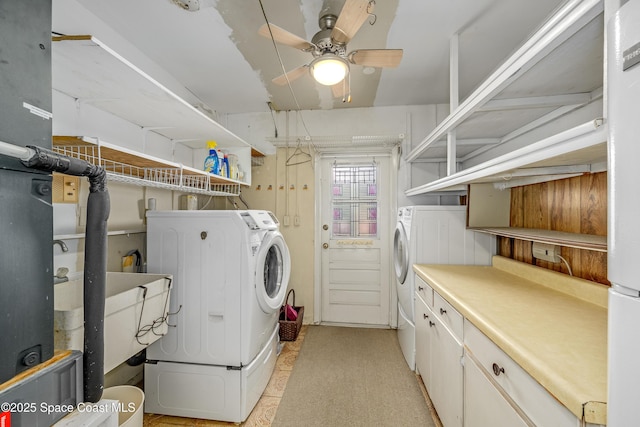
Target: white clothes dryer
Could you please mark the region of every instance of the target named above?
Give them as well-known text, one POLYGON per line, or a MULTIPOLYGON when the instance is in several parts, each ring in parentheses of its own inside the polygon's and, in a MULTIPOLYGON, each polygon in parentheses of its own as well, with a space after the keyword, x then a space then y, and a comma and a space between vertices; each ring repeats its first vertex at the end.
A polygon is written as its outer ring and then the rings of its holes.
POLYGON ((145 407, 147 411, 170 415, 186 416, 236 422, 242 422, 253 408, 272 373, 276 352, 267 350, 277 348, 278 314, 286 296, 291 265, 289 252, 274 215, 266 211, 148 211, 147 216, 147 263, 149 272, 161 271, 173 275, 173 286, 168 321, 171 326, 167 334, 147 349, 148 362, 145 368, 145 385, 155 388, 145 407), (187 380, 196 389, 202 388, 211 396, 224 397, 226 403, 221 408, 205 398, 202 404, 181 402, 186 392, 177 392, 170 384, 183 384, 187 380), (261 379, 257 384, 248 381, 248 377, 261 379), (264 359, 262 363, 254 363, 258 357, 264 359), (247 396, 257 397, 253 403, 247 396))
POLYGON ((394 239, 394 267, 396 275, 396 286, 398 301, 398 339, 406 361, 411 369, 415 370, 415 338, 414 305, 415 279, 412 264, 466 264, 489 265, 496 250, 495 238, 487 234, 477 233, 466 229, 466 206, 452 206, 426 205, 403 207, 399 209, 394 239))

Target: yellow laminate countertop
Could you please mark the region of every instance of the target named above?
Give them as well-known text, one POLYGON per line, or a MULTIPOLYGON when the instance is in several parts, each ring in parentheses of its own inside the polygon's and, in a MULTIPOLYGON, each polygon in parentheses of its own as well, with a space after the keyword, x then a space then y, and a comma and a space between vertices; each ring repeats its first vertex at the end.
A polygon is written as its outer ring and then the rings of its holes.
POLYGON ((487 336, 578 418, 594 424, 606 424, 607 370, 607 287, 603 285, 495 255, 492 266, 428 265, 415 264, 413 270, 466 318, 487 336))

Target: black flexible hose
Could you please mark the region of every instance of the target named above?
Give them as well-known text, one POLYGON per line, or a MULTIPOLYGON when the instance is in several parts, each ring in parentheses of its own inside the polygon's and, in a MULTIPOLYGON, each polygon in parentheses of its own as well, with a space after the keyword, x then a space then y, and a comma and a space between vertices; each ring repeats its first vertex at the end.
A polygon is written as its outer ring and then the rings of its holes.
POLYGON ((104 383, 104 316, 106 295, 107 235, 107 221, 110 209, 109 193, 105 191, 99 191, 88 194, 85 247, 84 286, 84 353, 83 357, 84 369, 84 401, 94 403, 101 399, 104 383))
POLYGON ((110 210, 110 201, 106 183, 106 172, 102 167, 94 165, 86 161, 62 155, 41 147, 27 146, 34 151, 34 155, 21 163, 28 167, 51 172, 58 172, 76 176, 85 176, 89 178, 90 192, 87 203, 87 211, 85 244, 84 281, 84 350, 83 357, 84 373, 83 377, 84 391, 84 401, 94 403, 101 399, 104 386, 104 315, 106 291, 107 235, 107 221, 110 210))

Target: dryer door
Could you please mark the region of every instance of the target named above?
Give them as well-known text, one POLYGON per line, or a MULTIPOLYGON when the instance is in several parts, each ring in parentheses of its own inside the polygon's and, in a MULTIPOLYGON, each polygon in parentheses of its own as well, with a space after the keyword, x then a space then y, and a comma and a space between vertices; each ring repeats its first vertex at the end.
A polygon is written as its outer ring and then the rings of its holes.
POLYGON ((407 233, 406 234, 405 228, 402 222, 398 222, 397 225, 394 236, 394 266, 397 279, 400 284, 404 284, 409 268, 409 249, 407 233))
POLYGON ((269 231, 265 236, 257 254, 255 278, 256 278, 256 296, 261 309, 266 313, 272 313, 279 310, 285 300, 290 274, 291 262, 288 248, 281 233, 277 231, 269 231))

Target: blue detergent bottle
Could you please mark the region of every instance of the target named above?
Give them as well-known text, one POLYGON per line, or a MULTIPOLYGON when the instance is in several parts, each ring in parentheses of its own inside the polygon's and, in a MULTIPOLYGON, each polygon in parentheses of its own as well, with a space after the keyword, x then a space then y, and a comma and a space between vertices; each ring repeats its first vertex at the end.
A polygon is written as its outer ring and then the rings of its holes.
POLYGON ((215 174, 219 174, 219 160, 216 149, 217 143, 214 141, 208 141, 207 143, 209 150, 209 155, 205 158, 204 163, 204 170, 209 173, 215 174))
POLYGON ((224 176, 227 178, 231 177, 230 176, 229 163, 227 154, 225 154, 224 157, 223 162, 224 166, 223 168, 224 172, 224 176))

